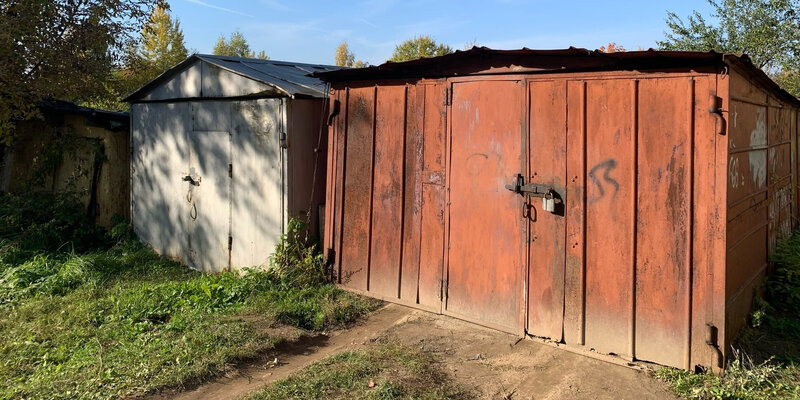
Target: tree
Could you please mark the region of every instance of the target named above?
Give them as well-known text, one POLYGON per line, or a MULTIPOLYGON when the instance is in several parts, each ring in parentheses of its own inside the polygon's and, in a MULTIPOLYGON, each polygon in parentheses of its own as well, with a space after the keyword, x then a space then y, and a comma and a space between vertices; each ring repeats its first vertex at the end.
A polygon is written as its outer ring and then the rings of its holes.
POLYGON ((262 49, 258 54, 251 50, 250 46, 242 34, 237 30, 232 33, 227 40, 224 35, 220 35, 213 49, 213 54, 227 56, 251 58, 269 59, 269 58, 262 49))
POLYGON ((756 66, 762 69, 792 94, 800 96, 800 5, 800 0, 708 0, 714 10, 710 16, 716 23, 708 22, 706 17, 696 11, 684 20, 669 11, 666 22, 669 29, 665 34, 665 40, 657 42, 660 48, 666 50, 683 50, 728 52, 749 55, 756 66))
POLYGON ((72 101, 81 101, 101 91, 114 67, 122 60, 126 49, 136 40, 135 35, 146 22, 159 0, 29 0, 0 2, 0 141, 8 143, 13 135, 15 121, 31 118, 38 114, 35 104, 40 100, 54 98, 72 101))
POLYGON ((343 67, 348 67, 361 68, 369 66, 369 64, 363 61, 359 60, 355 60, 355 56, 349 49, 348 43, 344 41, 336 48, 335 61, 335 65, 343 67))
POLYGON ((452 53, 453 49, 449 46, 444 44, 438 44, 428 35, 423 35, 404 41, 396 47, 390 60, 396 62, 412 60, 424 57, 440 56, 452 53))
POLYGON ((170 68, 184 60, 188 55, 179 21, 172 18, 167 7, 163 5, 158 5, 151 14, 149 20, 142 29, 139 42, 131 45, 126 50, 122 65, 113 70, 104 85, 103 90, 99 91, 89 100, 82 102, 86 106, 108 109, 124 110, 128 108, 128 104, 120 102, 122 97, 134 91, 170 68))
MULTIPOLYGON (((138 55, 148 63, 150 68, 152 68, 157 74, 161 73, 185 59, 188 55, 184 40, 184 36, 178 20, 173 20, 167 9, 162 6, 157 6, 153 12, 148 23, 144 28, 142 32, 142 44, 138 55)), ((151 76, 148 81, 156 76, 151 76)))
POLYGON ((618 46, 615 42, 611 42, 606 46, 601 46, 598 50, 602 52, 608 53, 623 52, 627 51, 623 46, 619 45, 618 46))

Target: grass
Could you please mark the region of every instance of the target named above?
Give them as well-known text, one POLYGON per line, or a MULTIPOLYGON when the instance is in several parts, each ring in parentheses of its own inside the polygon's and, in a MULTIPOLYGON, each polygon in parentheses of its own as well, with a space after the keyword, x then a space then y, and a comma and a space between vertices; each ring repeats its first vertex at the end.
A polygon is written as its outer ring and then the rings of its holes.
POLYGON ((343 352, 319 361, 291 376, 278 381, 252 394, 248 400, 297 399, 380 399, 384 400, 397 399, 458 399, 471 397, 469 392, 453 383, 452 379, 439 369, 437 364, 430 354, 424 352, 417 348, 388 343, 381 343, 363 350, 343 352))
POLYGON ((728 363, 724 375, 719 377, 709 373, 696 374, 671 368, 662 368, 655 373, 657 377, 669 383, 676 394, 691 399, 800 399, 800 232, 779 243, 772 260, 775 265, 774 271, 765 283, 765 298, 758 298, 748 325, 741 332, 734 346, 734 359, 728 363))
POLYGON ((133 238, 123 224, 112 230, 112 234, 98 231, 76 214, 61 216, 47 209, 47 202, 33 202, 42 210, 30 210, 30 203, 3 194, 0 200, 0 383, 0 398, 116 398, 152 392, 160 388, 194 384, 224 371, 238 361, 257 356, 283 340, 271 326, 289 325, 311 330, 320 330, 341 327, 377 307, 378 302, 344 292, 304 273, 303 285, 293 278, 291 263, 311 262, 300 267, 322 276, 320 258, 310 250, 304 253, 289 254, 282 248, 284 265, 271 271, 254 270, 241 275, 235 273, 203 274, 158 256, 133 238), (5 207, 15 201, 19 207, 5 207))

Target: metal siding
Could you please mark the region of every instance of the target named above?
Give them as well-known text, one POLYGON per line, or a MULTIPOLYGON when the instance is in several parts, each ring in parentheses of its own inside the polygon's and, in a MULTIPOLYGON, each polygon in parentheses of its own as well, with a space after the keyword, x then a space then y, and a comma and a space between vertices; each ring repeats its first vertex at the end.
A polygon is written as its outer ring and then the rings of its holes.
POLYGON ((762 282, 768 266, 769 257, 779 240, 789 235, 796 226, 793 218, 797 205, 793 183, 797 183, 796 172, 795 120, 796 107, 783 102, 759 85, 755 84, 736 69, 730 75, 730 115, 729 154, 727 169, 728 212, 727 223, 728 240, 725 285, 725 331, 722 337, 723 343, 729 343, 744 324, 752 303, 752 298, 762 282))
POLYGON ((186 236, 185 216, 188 210, 184 190, 177 194, 175 188, 185 185, 181 180, 186 169, 185 156, 188 147, 187 132, 192 131, 190 103, 173 104, 161 103, 132 105, 131 127, 132 131, 131 192, 132 223, 135 231, 141 240, 151 245, 156 252, 164 256, 185 261, 188 252, 186 236))
POLYGON ((585 150, 586 132, 586 81, 567 81, 567 153, 566 157, 567 171, 566 225, 565 295, 564 314, 564 339, 566 343, 584 344, 585 299, 585 268, 586 228, 585 224, 586 172, 586 154, 585 150))
MULTIPOLYGON (((283 104, 280 99, 262 99, 249 101, 229 102, 229 128, 232 133, 232 192, 230 229, 232 237, 231 265, 233 269, 268 265, 268 260, 280 238, 281 232, 282 214, 281 207, 282 189, 280 133, 282 128, 281 116, 283 104)), ((296 183, 300 185, 310 185, 310 181, 304 180, 296 183)))
POLYGON ((587 81, 586 108, 586 205, 586 245, 585 344, 599 352, 631 356, 631 324, 634 310, 633 287, 635 255, 636 165, 636 93, 634 88, 638 83, 628 79, 587 81))
POLYGON ((719 327, 720 323, 715 316, 713 287, 718 267, 724 267, 724 251, 725 225, 724 221, 725 205, 720 199, 725 193, 725 187, 716 183, 720 170, 723 182, 726 162, 725 157, 716 157, 716 149, 726 149, 726 136, 717 134, 717 119, 709 112, 710 104, 715 103, 718 95, 716 76, 695 77, 694 130, 695 134, 693 155, 694 159, 694 169, 693 226, 692 239, 694 243, 692 253, 692 304, 690 369, 697 365, 705 367, 715 366, 717 350, 705 343, 709 324, 719 327))
POLYGON ((308 229, 312 237, 320 239, 318 221, 319 221, 318 206, 324 204, 325 196, 326 161, 325 156, 326 141, 319 135, 325 135, 324 126, 327 115, 323 115, 323 101, 319 99, 290 99, 285 102, 292 117, 287 130, 289 175, 287 183, 290 195, 289 208, 289 216, 298 218, 309 223, 308 229))
POLYGON ((403 196, 402 155, 405 129, 406 85, 377 87, 375 111, 374 175, 372 185, 372 223, 370 259, 369 290, 381 296, 390 297, 400 297, 400 287, 403 196))
POLYGON ((341 265, 340 281, 350 287, 364 291, 368 290, 368 277, 371 225, 371 199, 372 189, 375 87, 350 89, 348 104, 347 134, 345 147, 347 162, 344 179, 343 210, 342 224, 341 265))
MULTIPOLYGON (((530 334, 556 341, 561 341, 563 337, 565 289, 565 255, 566 223, 564 215, 556 214, 542 210, 540 198, 532 198, 526 207, 530 226, 528 290, 528 308, 527 329, 530 334)), ((534 82, 529 83, 529 135, 528 146, 530 170, 525 182, 547 185, 554 188, 567 202, 571 201, 565 191, 566 183, 566 82, 561 80, 534 82)), ((506 238, 512 242, 514 237, 506 238)))
POLYGON ((636 280, 636 323, 635 349, 637 358, 673 366, 685 366, 684 349, 689 339, 687 317, 690 305, 690 263, 692 148, 692 113, 694 96, 692 81, 684 78, 640 80, 638 117, 639 137, 638 146, 636 280))
POLYGON ((515 331, 519 329, 519 306, 522 296, 519 272, 523 261, 523 229, 521 217, 522 207, 521 197, 505 188, 506 184, 514 182, 516 174, 522 172, 522 114, 520 108, 523 93, 519 81, 476 81, 454 83, 452 88, 450 169, 448 174, 450 229, 448 250, 446 312, 506 330, 515 331))
POLYGON ((186 197, 189 204, 189 211, 183 215, 187 229, 186 236, 188 243, 188 262, 191 267, 204 272, 216 272, 229 267, 228 237, 230 232, 230 180, 228 176, 228 164, 231 159, 231 134, 226 131, 212 131, 193 131, 189 133, 188 169, 186 175, 197 181, 197 186, 185 181, 187 189, 186 197))
POLYGON ((421 294, 419 286, 422 280, 420 276, 420 250, 422 239, 421 227, 422 209, 422 158, 424 130, 424 119, 426 110, 425 95, 425 87, 421 85, 409 86, 407 96, 408 100, 405 112, 406 119, 404 147, 398 153, 404 156, 404 194, 402 224, 402 257, 400 289, 400 297, 404 303, 416 304, 421 294))
POLYGON ((715 372, 750 306, 753 290, 762 279, 768 246, 790 225, 797 209, 795 189, 797 118, 796 108, 764 97, 754 99, 755 85, 741 76, 687 73, 644 74, 619 72, 541 75, 530 78, 527 96, 513 76, 465 77, 407 83, 407 99, 390 130, 405 130, 404 148, 389 162, 377 151, 387 145, 372 133, 380 130, 382 104, 393 98, 385 88, 399 83, 342 84, 337 90, 343 107, 331 132, 329 200, 334 202, 329 240, 339 252, 340 282, 349 289, 439 312, 438 289, 442 278, 446 304, 443 313, 516 333, 521 304, 527 295, 528 334, 553 338, 569 345, 682 368, 711 367, 715 372), (528 181, 553 184, 567 194, 564 222, 536 210, 539 203, 533 203, 527 293, 517 272, 524 266, 521 197, 504 189, 516 172, 526 172, 519 155, 528 159, 528 181), (387 248, 373 245, 388 234, 376 226, 395 213, 379 209, 380 192, 392 193, 388 171, 401 167, 403 178, 401 241, 387 248), (726 135, 719 135, 720 122, 709 110, 719 101, 727 127, 726 135), (705 343, 709 324, 719 331, 716 348, 705 343), (448 107, 445 88, 453 85, 452 106, 448 107), (764 113, 765 135, 757 131, 760 113, 764 113), (402 256, 399 278, 395 270, 398 250, 402 256), (753 167, 763 157, 766 173, 753 167), (447 268, 445 277, 437 275, 442 261, 447 268), (529 110, 517 109, 530 96, 529 110), (523 154, 523 131, 529 138, 523 154), (732 172, 740 173, 733 188, 732 172), (400 299, 389 292, 399 287, 400 299), (372 235, 372 247, 364 243, 372 235))
POLYGON ((246 76, 240 75, 223 69, 216 65, 206 62, 201 62, 202 66, 201 93, 198 97, 209 98, 219 98, 245 96, 260 93, 275 95, 284 95, 283 91, 277 90, 274 86, 263 83, 246 76))
POLYGON ((203 62, 198 60, 192 63, 184 69, 174 74, 163 82, 148 91, 146 95, 142 96, 141 100, 146 101, 155 101, 168 99, 187 98, 197 98, 202 96, 201 90, 203 70, 202 66, 203 62))
POLYGON ((441 290, 443 270, 444 235, 445 185, 445 140, 446 128, 445 91, 446 84, 440 82, 432 85, 420 85, 424 96, 424 142, 423 151, 421 228, 420 237, 425 239, 420 242, 419 279, 417 279, 419 287, 418 301, 420 305, 441 310, 441 290))

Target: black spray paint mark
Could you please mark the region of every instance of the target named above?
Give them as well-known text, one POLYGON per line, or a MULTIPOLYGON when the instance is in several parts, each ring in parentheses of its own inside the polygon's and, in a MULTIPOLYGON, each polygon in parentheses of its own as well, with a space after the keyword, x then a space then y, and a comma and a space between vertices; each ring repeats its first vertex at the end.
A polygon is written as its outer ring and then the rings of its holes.
POLYGON ((611 171, 616 168, 617 164, 615 159, 608 159, 601 162, 592 167, 588 175, 597 187, 599 194, 587 200, 590 202, 594 202, 605 196, 605 190, 602 183, 600 181, 595 175, 598 170, 603 169, 604 171, 602 177, 604 181, 614 187, 613 197, 615 197, 619 189, 619 183, 614 178, 610 177, 611 171))

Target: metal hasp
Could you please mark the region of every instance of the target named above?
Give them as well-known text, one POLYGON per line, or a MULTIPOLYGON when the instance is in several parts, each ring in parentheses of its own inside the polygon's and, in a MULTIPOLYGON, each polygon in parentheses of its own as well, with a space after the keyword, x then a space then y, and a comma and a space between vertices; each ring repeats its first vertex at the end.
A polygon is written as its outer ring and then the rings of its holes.
POLYGON ((518 194, 529 197, 539 197, 541 198, 552 197, 556 191, 551 187, 545 185, 533 183, 524 184, 524 178, 522 174, 517 174, 515 183, 505 185, 506 189, 518 194))
POLYGON ((522 174, 517 174, 515 183, 504 185, 507 189, 515 193, 528 197, 537 197, 542 198, 542 210, 553 213, 557 213, 557 209, 556 204, 561 204, 563 202, 555 189, 546 185, 532 183, 524 184, 524 178, 522 174))

